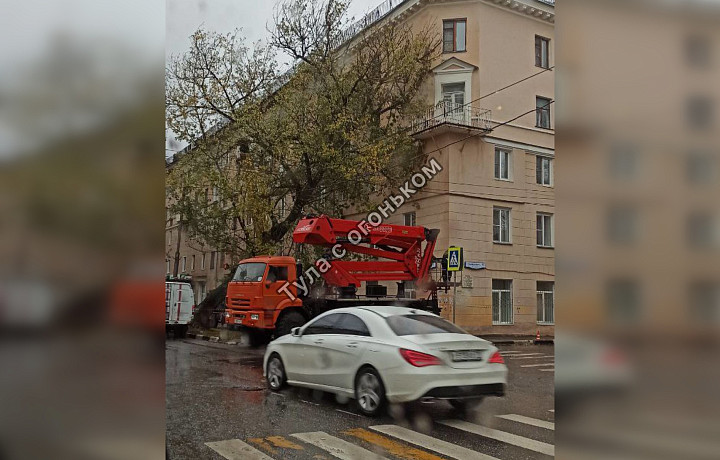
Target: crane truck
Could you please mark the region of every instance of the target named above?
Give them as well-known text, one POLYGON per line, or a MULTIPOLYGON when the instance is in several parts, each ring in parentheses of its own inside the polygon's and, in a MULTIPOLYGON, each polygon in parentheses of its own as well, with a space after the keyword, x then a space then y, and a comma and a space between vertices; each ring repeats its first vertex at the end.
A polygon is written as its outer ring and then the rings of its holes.
POLYGON ((436 284, 429 277, 433 253, 439 230, 416 226, 382 224, 374 226, 368 223, 322 216, 305 216, 299 221, 292 234, 294 243, 321 246, 327 248, 326 266, 322 268, 318 260, 314 272, 322 277, 320 289, 306 290, 302 267, 292 256, 260 256, 242 260, 228 285, 226 299, 226 324, 232 328, 243 328, 250 332, 251 343, 259 343, 270 335, 280 336, 290 333, 291 329, 304 324, 315 316, 335 308, 365 305, 397 305, 439 313, 436 284), (411 298, 405 295, 403 281, 415 281, 429 292, 424 298, 411 298), (364 255, 387 260, 346 260, 332 255, 351 253, 364 255), (399 283, 397 295, 387 296, 387 286, 366 282, 395 281, 399 283), (362 282, 366 283, 366 294, 361 296, 356 293, 362 282))

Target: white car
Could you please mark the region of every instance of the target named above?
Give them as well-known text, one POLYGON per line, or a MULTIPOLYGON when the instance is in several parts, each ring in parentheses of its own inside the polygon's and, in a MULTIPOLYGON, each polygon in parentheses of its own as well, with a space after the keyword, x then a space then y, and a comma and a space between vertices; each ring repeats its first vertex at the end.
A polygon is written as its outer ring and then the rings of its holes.
POLYGON ((294 328, 291 334, 280 337, 269 344, 264 357, 263 371, 270 389, 277 392, 286 384, 321 390, 357 399, 361 412, 371 416, 379 413, 386 402, 399 403, 426 398, 448 399, 454 407, 461 408, 474 404, 486 396, 504 396, 507 379, 507 368, 497 348, 487 341, 469 334, 441 317, 424 311, 392 306, 371 306, 336 309, 323 313, 302 327, 294 328))

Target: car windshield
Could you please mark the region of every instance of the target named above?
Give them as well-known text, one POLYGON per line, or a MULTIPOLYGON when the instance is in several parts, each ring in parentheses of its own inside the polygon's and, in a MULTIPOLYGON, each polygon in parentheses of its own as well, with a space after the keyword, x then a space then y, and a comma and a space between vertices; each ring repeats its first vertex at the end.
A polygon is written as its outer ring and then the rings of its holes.
POLYGON ((467 334, 468 333, 449 322, 437 316, 425 315, 395 315, 385 318, 388 324, 395 334, 399 336, 428 334, 447 333, 467 334))
POLYGON ((262 281, 263 276, 265 271, 266 263, 244 263, 239 265, 237 269, 233 278, 233 281, 256 282, 262 281))

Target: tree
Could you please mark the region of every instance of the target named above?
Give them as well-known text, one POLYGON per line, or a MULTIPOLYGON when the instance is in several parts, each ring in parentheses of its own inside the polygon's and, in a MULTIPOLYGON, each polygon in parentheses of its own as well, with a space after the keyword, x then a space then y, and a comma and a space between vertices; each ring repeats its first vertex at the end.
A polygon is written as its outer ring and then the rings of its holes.
POLYGON ((417 143, 408 135, 405 122, 422 110, 420 91, 439 49, 439 36, 428 26, 415 30, 409 25, 390 22, 364 29, 352 42, 342 43, 346 20, 347 3, 336 0, 289 0, 277 6, 270 47, 291 56, 297 63, 287 76, 276 77, 272 51, 256 46, 252 54, 235 35, 223 36, 201 31, 193 35, 191 51, 172 61, 168 71, 168 125, 194 146, 190 153, 180 157, 170 174, 169 189, 175 201, 174 209, 187 218, 185 225, 194 237, 230 254, 286 253, 290 248, 287 235, 301 216, 312 212, 339 215, 350 206, 369 207, 372 196, 399 185, 412 168, 423 161, 417 143), (229 58, 267 70, 251 74, 234 72, 243 65, 224 63, 229 58), (193 190, 183 198, 177 190, 193 190))

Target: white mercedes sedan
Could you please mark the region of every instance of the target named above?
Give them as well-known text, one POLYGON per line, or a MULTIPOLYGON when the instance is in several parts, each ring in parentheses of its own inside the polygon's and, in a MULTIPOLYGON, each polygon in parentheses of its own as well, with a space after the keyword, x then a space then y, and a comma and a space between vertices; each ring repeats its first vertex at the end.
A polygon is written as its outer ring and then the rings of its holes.
POLYGON ((286 384, 320 390, 356 399, 362 412, 370 416, 378 414, 387 402, 400 403, 426 398, 448 399, 454 407, 461 409, 476 404, 485 396, 504 396, 507 379, 507 368, 497 348, 487 341, 470 334, 438 316, 424 311, 392 306, 371 306, 336 309, 323 313, 306 324, 268 344, 263 363, 263 372, 270 390, 278 391, 286 384))

